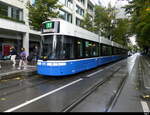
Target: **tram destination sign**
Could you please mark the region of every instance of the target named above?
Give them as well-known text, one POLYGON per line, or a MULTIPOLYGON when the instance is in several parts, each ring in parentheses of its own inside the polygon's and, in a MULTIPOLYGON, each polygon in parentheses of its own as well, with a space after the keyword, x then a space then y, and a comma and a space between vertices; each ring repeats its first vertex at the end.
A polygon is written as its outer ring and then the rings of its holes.
POLYGON ((58 33, 59 31, 59 23, 58 22, 50 21, 46 21, 48 22, 44 22, 42 26, 42 33, 58 33))

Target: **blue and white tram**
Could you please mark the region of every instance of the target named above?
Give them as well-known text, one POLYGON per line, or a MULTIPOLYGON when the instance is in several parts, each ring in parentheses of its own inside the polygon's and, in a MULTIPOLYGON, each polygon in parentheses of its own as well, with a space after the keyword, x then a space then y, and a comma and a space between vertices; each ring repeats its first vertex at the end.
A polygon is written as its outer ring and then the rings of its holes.
POLYGON ((54 20, 44 22, 42 31, 43 35, 42 40, 43 41, 42 46, 42 51, 40 59, 38 61, 37 66, 37 70, 38 74, 42 75, 51 76, 61 76, 74 74, 78 73, 82 71, 88 70, 107 63, 118 60, 124 57, 126 57, 126 54, 127 50, 120 45, 116 43, 101 37, 93 33, 79 27, 60 19, 52 19, 54 20))

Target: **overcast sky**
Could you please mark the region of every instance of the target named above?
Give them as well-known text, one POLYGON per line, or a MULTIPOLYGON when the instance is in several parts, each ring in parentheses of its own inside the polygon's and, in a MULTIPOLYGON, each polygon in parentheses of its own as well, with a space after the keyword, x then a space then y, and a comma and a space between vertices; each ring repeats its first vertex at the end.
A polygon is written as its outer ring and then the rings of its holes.
POLYGON ((102 5, 107 7, 110 2, 112 5, 113 6, 117 4, 119 4, 121 6, 125 5, 126 3, 127 5, 127 1, 125 0, 92 0, 96 2, 94 3, 98 3, 98 1, 100 1, 102 5))

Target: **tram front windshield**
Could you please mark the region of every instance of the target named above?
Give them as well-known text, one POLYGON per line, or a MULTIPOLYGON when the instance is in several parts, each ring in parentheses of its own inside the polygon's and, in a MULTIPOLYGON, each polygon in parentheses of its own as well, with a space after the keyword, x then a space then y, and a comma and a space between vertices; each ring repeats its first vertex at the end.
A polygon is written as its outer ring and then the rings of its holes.
POLYGON ((45 37, 44 35, 43 41, 43 45, 42 56, 47 56, 47 59, 50 60, 62 60, 73 59, 74 57, 74 45, 73 38, 68 36, 56 35, 46 35, 45 37))

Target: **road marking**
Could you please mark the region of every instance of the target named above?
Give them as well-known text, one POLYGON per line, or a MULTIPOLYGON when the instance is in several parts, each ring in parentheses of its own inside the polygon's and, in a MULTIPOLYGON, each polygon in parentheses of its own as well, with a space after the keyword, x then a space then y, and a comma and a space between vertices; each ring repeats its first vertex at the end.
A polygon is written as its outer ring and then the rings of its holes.
POLYGON ((102 70, 100 70, 88 75, 87 77, 90 77, 104 70, 103 68, 102 70))
POLYGON ((77 80, 72 82, 66 85, 54 90, 49 92, 45 94, 30 100, 25 102, 26 103, 23 103, 17 106, 12 108, 5 111, 3 112, 12 112, 19 109, 32 103, 41 99, 54 93, 65 88, 78 82, 84 79, 79 79, 77 80))
POLYGON ((114 66, 118 64, 119 63, 115 63, 115 64, 109 66, 104 68, 105 69, 100 70, 86 76, 86 77, 90 77, 104 70, 109 69, 114 66))
POLYGON ((141 100, 141 104, 144 112, 150 112, 149 108, 146 102, 142 101, 141 100))

